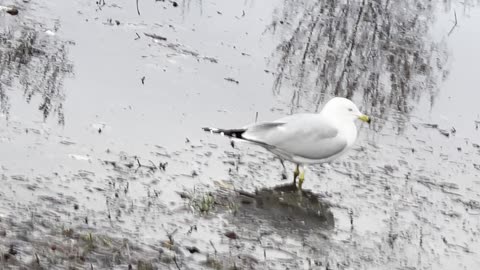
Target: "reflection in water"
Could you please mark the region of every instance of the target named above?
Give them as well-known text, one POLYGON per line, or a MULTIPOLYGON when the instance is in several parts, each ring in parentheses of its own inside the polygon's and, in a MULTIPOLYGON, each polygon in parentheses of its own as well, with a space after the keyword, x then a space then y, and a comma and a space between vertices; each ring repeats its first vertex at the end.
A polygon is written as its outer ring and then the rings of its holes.
POLYGON ((289 233, 293 231, 297 232, 302 235, 308 235, 312 230, 317 231, 320 229, 330 229, 334 228, 334 218, 332 213, 328 204, 319 200, 318 196, 309 191, 304 190, 300 191, 293 185, 283 185, 268 189, 263 189, 258 191, 254 194, 244 194, 239 196, 240 206, 236 218, 239 219, 241 224, 252 224, 257 227, 261 222, 270 223, 275 229, 289 233))
POLYGON ((428 94, 432 103, 437 90, 437 85, 447 74, 445 67, 447 56, 444 43, 435 43, 427 39, 429 28, 433 20, 434 2, 416 0, 412 2, 383 0, 367 1, 309 1, 285 0, 283 11, 271 27, 276 32, 279 24, 288 25, 294 28, 287 39, 278 46, 280 57, 273 88, 276 94, 288 87, 293 89, 291 95, 291 113, 295 112, 301 105, 317 111, 326 96, 332 95, 352 98, 358 94, 362 96, 366 106, 365 110, 374 115, 383 116, 391 109, 404 113, 410 112, 413 108, 412 101, 418 101, 422 93, 428 94))
POLYGON ((9 89, 22 89, 26 101, 30 103, 35 96, 39 96, 41 99, 38 108, 43 115, 44 120, 48 118, 52 113, 56 116, 59 124, 64 125, 65 122, 63 110, 63 103, 65 98, 62 85, 64 79, 66 75, 72 73, 72 67, 67 58, 66 44, 58 40, 54 37, 41 32, 34 28, 11 26, 2 27, 0 34, 0 107, 1 111, 8 119, 10 110, 12 105, 9 98, 9 89))
POLYGON ((237 207, 235 213, 230 220, 231 224, 235 226, 234 230, 240 237, 241 245, 236 244, 233 255, 240 258, 244 253, 253 255, 257 252, 257 261, 265 264, 259 264, 252 268, 248 263, 246 269, 301 269, 298 264, 303 260, 316 260, 323 261, 328 255, 335 245, 332 241, 331 235, 335 226, 335 220, 329 204, 322 201, 314 193, 304 190, 300 191, 294 186, 290 184, 257 190, 254 194, 241 192, 235 199, 237 207), (298 250, 309 249, 307 257, 303 257, 298 250))

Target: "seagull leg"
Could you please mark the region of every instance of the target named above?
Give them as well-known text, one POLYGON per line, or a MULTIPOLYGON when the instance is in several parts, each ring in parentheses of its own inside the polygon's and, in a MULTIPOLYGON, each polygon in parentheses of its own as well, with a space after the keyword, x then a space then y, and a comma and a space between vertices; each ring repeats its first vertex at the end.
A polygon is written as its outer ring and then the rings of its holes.
POLYGON ((302 165, 302 170, 299 176, 299 181, 298 186, 299 190, 302 190, 302 186, 305 178, 305 169, 302 165))
POLYGON ((299 170, 299 166, 297 163, 296 168, 294 171, 294 177, 293 184, 295 187, 296 183, 296 179, 299 175, 300 174, 299 170))
POLYGON ((286 168, 284 164, 284 163, 283 159, 279 158, 280 161, 283 168, 282 175, 282 180, 283 180, 287 179, 286 168))

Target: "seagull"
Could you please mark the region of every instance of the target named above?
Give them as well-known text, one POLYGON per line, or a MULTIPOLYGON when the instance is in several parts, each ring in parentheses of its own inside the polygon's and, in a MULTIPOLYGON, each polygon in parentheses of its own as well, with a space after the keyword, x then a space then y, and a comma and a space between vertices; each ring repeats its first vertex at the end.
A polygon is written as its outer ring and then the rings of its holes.
POLYGON ((249 142, 262 147, 279 157, 285 172, 284 160, 290 161, 296 165, 293 175, 293 185, 296 186, 296 180, 298 176, 298 187, 301 191, 305 178, 305 165, 327 163, 333 161, 347 152, 353 145, 357 137, 357 128, 355 123, 357 119, 367 123, 371 121, 370 117, 360 112, 356 105, 351 100, 340 97, 334 97, 327 102, 320 113, 305 113, 289 115, 274 121, 257 123, 234 129, 224 129, 207 127, 201 128, 205 131, 220 134, 235 139, 249 142))

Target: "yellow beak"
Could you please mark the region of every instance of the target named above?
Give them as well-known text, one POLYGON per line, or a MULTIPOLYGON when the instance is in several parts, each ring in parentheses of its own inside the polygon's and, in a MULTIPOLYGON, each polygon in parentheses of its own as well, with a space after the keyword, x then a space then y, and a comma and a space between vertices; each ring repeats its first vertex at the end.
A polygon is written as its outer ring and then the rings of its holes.
POLYGON ((364 115, 359 116, 358 119, 364 122, 369 123, 371 122, 371 120, 369 116, 362 114, 364 115))

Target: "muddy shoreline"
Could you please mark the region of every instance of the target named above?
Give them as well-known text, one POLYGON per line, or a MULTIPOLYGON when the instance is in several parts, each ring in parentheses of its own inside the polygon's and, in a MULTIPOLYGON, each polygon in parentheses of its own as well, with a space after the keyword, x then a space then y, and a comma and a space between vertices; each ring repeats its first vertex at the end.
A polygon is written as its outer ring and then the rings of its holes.
POLYGON ((477 269, 480 265, 477 236, 480 225, 480 149, 479 122, 476 64, 480 59, 480 8, 476 2, 435 2, 347 1, 243 1, 231 3, 219 1, 137 1, 78 1, 72 4, 61 0, 42 3, 31 1, 10 1, 20 12, 16 15, 0 13, 0 163, 2 182, 0 193, 0 264, 2 269, 477 269), (331 165, 310 166, 304 192, 293 190, 283 178, 279 161, 265 150, 246 144, 231 146, 229 140, 202 132, 202 126, 234 127, 256 121, 270 120, 292 113, 318 111, 331 96, 348 96, 376 120, 370 126, 359 125, 359 142, 347 156, 331 165))

